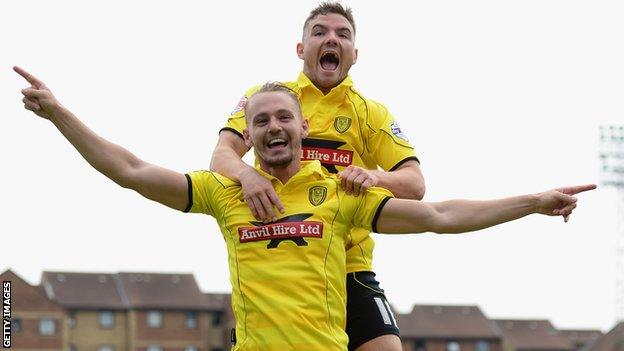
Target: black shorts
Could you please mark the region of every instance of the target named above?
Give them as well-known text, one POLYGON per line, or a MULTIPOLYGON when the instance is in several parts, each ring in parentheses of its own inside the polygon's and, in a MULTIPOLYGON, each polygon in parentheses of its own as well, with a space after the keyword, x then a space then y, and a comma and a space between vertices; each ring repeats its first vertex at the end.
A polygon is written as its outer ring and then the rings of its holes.
POLYGON ((347 320, 346 331, 349 337, 348 350, 354 350, 366 342, 383 335, 394 334, 400 336, 397 324, 383 291, 379 286, 379 282, 375 278, 375 273, 367 271, 347 273, 347 320))

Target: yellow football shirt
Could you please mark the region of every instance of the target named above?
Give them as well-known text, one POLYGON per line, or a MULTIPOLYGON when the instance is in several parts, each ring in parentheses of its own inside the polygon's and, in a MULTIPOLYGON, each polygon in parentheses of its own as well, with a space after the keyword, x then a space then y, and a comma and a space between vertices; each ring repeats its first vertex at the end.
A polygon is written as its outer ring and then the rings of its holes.
MULTIPOLYGON (((314 85, 304 73, 301 73, 296 81, 282 83, 298 94, 304 117, 309 120, 309 134, 302 144, 302 160, 319 160, 329 173, 337 173, 349 165, 353 165, 369 169, 375 169, 379 166, 384 170, 394 170, 408 160, 418 160, 412 147, 402 132, 396 120, 383 105, 364 97, 354 89, 352 80, 349 76, 339 85, 325 95, 314 85)), ((363 228, 356 228, 352 234, 353 239, 363 237, 361 241, 349 240, 347 256, 347 272, 364 271, 371 271, 374 242, 371 237, 362 235, 363 228)), ((246 126, 244 107, 249 96, 259 88, 258 86, 247 91, 233 112, 223 130, 229 130, 241 136, 246 126)))
POLYGON ((345 247, 348 231, 354 226, 372 229, 383 205, 391 195, 386 189, 372 188, 363 196, 356 197, 345 194, 335 176, 325 174, 319 162, 302 162, 302 169, 285 184, 261 170, 261 174, 271 181, 286 208, 286 213, 277 221, 266 224, 256 221, 244 200, 240 185, 216 173, 201 170, 187 174, 189 185, 189 205, 185 211, 204 213, 216 218, 227 246, 232 292, 232 304, 236 319, 237 344, 233 350, 346 350, 348 338, 344 330, 346 321, 346 291, 345 247))

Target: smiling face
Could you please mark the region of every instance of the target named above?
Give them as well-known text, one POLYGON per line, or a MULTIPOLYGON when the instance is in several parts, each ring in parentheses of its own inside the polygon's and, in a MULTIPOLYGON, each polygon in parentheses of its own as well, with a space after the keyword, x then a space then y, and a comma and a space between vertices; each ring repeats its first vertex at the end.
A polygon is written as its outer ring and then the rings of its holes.
POLYGON ((266 171, 276 168, 285 168, 295 163, 298 168, 299 162, 293 163, 293 160, 299 160, 301 153, 301 140, 307 136, 308 126, 306 121, 302 119, 299 103, 294 96, 282 91, 269 91, 254 94, 246 104, 247 128, 243 133, 246 145, 253 148, 262 168, 266 171))
POLYGON ((356 63, 357 57, 357 50, 354 45, 355 34, 354 29, 347 19, 343 16, 335 13, 328 13, 319 15, 310 20, 304 28, 303 41, 297 45, 297 54, 304 62, 303 70, 307 77, 322 91, 326 94, 334 87, 340 84, 346 77, 352 65, 356 63))

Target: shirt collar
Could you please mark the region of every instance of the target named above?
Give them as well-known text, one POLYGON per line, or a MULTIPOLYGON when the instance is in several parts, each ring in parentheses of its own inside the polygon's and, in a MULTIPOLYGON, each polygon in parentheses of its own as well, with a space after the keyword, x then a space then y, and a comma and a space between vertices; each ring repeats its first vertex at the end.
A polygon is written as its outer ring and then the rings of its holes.
MULTIPOLYGON (((299 75, 297 79, 297 83, 298 87, 302 90, 309 87, 316 90, 320 92, 320 91, 311 81, 305 74, 302 70, 299 75)), ((332 89, 328 95, 335 92, 346 91, 353 86, 353 82, 349 74, 340 84, 332 89)))
MULTIPOLYGON (((310 179, 314 179, 318 180, 324 178, 325 175, 322 167, 320 161, 316 160, 310 161, 301 161, 301 168, 287 183, 291 183, 301 179, 305 181, 309 181, 310 179)), ((281 184, 281 181, 275 177, 261 169, 258 164, 255 169, 263 176, 271 181, 274 187, 278 184, 281 184)))

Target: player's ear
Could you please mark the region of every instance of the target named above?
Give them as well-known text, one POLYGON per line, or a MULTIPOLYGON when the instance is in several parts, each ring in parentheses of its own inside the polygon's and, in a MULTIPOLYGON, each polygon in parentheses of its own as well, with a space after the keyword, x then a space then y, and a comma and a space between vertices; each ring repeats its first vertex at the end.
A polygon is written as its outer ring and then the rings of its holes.
POLYGON ((249 148, 252 148, 253 146, 249 132, 247 128, 246 127, 243 131, 243 137, 245 145, 249 148))
POLYGON ((303 60, 305 58, 303 57, 304 51, 304 46, 302 42, 298 43, 297 44, 296 49, 297 55, 299 58, 303 60))
POLYGON ((353 63, 354 65, 357 61, 358 53, 358 49, 354 49, 354 56, 353 63))
POLYGON ((309 126, 308 119, 302 118, 302 139, 303 139, 307 138, 309 130, 309 126))

